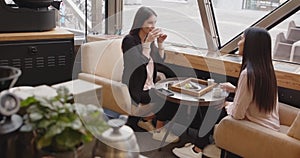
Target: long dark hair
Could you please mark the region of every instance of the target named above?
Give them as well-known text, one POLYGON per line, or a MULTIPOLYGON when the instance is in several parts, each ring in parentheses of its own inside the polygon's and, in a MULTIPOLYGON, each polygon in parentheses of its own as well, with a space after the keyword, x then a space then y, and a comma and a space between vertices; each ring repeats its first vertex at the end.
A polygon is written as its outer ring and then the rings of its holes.
POLYGON ((139 32, 142 26, 147 19, 153 15, 156 16, 158 15, 150 8, 148 7, 140 7, 136 13, 135 16, 132 27, 130 31, 130 34, 133 35, 138 35, 139 32))
POLYGON ((252 90, 253 94, 252 101, 256 103, 260 111, 265 111, 263 112, 268 113, 273 110, 277 103, 277 82, 273 65, 272 61, 271 48, 271 38, 269 33, 265 29, 254 27, 250 27, 244 31, 245 42, 244 43, 243 55, 242 66, 241 71, 247 68, 247 86, 252 90))

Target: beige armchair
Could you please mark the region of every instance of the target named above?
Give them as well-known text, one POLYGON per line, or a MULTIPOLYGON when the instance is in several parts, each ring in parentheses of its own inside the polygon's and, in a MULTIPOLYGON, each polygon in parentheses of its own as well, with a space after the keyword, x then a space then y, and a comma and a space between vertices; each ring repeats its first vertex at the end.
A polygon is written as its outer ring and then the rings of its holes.
MULTIPOLYGON (((115 39, 109 40, 98 41, 86 43, 81 46, 81 60, 82 70, 78 77, 80 79, 88 81, 102 86, 102 107, 111 110, 120 114, 124 114, 136 116, 140 116, 145 115, 152 109, 152 105, 139 107, 132 105, 130 96, 127 85, 126 85, 121 82, 123 69, 123 54, 121 48, 122 39, 115 39)), ((157 76, 164 77, 161 74, 157 76)))
POLYGON ((251 158, 280 158, 284 157, 291 158, 300 158, 300 140, 294 138, 287 135, 288 130, 295 119, 297 114, 300 110, 296 108, 280 103, 279 108, 279 113, 281 128, 279 132, 277 132, 259 125, 255 123, 245 120, 238 120, 234 119, 230 116, 225 117, 215 128, 214 137, 216 145, 222 149, 222 155, 225 157, 230 155, 227 151, 233 153, 242 157, 251 158))

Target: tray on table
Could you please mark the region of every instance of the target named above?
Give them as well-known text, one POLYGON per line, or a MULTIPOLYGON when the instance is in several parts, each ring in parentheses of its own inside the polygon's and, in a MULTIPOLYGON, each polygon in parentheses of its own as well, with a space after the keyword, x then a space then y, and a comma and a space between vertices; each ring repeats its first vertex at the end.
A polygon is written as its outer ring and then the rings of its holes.
POLYGON ((211 84, 213 85, 208 85, 208 82, 205 80, 194 78, 188 78, 180 82, 174 84, 169 87, 173 91, 198 97, 203 95, 212 90, 212 88, 216 86, 216 83, 211 84))

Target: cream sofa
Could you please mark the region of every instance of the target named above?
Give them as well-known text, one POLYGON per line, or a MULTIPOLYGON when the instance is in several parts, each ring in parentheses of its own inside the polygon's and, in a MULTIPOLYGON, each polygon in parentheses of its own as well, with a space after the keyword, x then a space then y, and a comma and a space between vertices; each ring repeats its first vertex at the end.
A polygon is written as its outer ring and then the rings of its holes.
POLYGON ((82 70, 78 77, 80 79, 88 81, 102 86, 102 107, 117 112, 121 114, 125 114, 130 111, 131 106, 131 102, 128 90, 126 85, 121 83, 122 74, 123 68, 122 54, 121 45, 121 38, 116 40, 108 40, 98 41, 86 43, 81 46, 81 68, 82 70))
MULTIPOLYGON (((254 123, 246 120, 238 120, 234 119, 230 116, 223 118, 220 122, 215 128, 214 137, 216 145, 224 150, 231 152, 242 157, 251 158, 284 158, 282 157, 291 158, 300 158, 300 140, 294 138, 287 135, 289 129, 295 119, 297 114, 300 110, 296 108, 280 103, 279 107, 279 111, 280 121, 281 127, 280 132, 277 132, 254 123)), ((225 152, 224 157, 229 154, 225 152)))
MULTIPOLYGON (((132 105, 130 96, 127 85, 121 83, 123 68, 123 54, 121 48, 122 39, 113 39, 111 40, 106 40, 90 42, 86 43, 81 46, 81 73, 79 73, 78 78, 87 81, 97 84, 102 86, 102 107, 111 110, 120 114, 124 114, 136 116, 140 116, 152 110, 153 105, 139 107, 132 105)), ((161 73, 159 76, 162 77, 161 73)))

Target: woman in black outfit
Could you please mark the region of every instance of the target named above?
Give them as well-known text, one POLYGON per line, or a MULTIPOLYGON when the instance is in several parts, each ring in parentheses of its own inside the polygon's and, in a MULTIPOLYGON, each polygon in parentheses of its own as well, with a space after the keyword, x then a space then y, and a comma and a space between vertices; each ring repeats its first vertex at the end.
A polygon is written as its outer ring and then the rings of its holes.
MULTIPOLYGON (((166 130, 163 128, 165 120, 170 120, 175 114, 179 106, 168 102, 156 95, 153 88, 157 75, 158 69, 157 71, 158 65, 164 63, 164 50, 163 43, 167 37, 167 35, 163 33, 161 29, 155 27, 157 14, 151 9, 147 7, 141 7, 136 13, 132 27, 129 34, 125 36, 122 42, 122 46, 124 65, 122 80, 128 87, 133 104, 139 107, 142 106, 146 106, 155 105, 153 111, 148 113, 146 118, 146 114, 142 116, 143 118, 138 122, 138 126, 152 133, 153 133, 153 139, 162 140, 166 130), (154 117, 153 113, 156 113, 156 130, 152 124, 152 118, 154 117), (157 41, 157 45, 156 47, 155 41, 157 41), (149 113, 153 114, 149 117, 149 113)), ((175 142, 179 140, 174 134, 170 133, 165 142, 175 142)))

